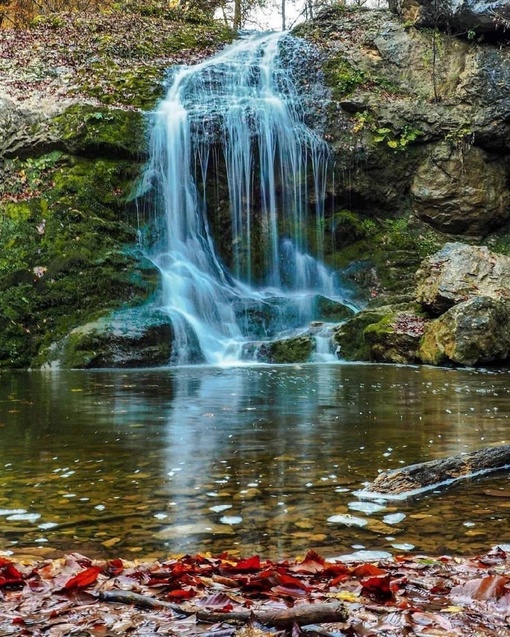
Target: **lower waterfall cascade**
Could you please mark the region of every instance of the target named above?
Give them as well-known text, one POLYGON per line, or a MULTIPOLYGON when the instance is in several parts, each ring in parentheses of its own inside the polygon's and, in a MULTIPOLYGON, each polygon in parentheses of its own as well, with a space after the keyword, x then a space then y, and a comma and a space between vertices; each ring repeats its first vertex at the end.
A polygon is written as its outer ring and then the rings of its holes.
MULTIPOLYGON (((281 48, 298 57, 305 43, 285 33, 247 35, 212 58, 198 64, 174 68, 167 94, 153 114, 150 142, 150 155, 142 186, 142 194, 151 193, 156 238, 145 252, 160 270, 162 279, 161 308, 170 315, 173 329, 172 364, 204 362, 218 365, 256 358, 260 344, 306 332, 313 321, 320 322, 319 302, 341 303, 355 309, 337 274, 323 265, 326 184, 330 159, 327 144, 305 123, 301 99, 291 74, 282 60, 281 48), (221 177, 228 197, 227 213, 214 226, 211 202, 221 177), (218 244, 228 245, 228 258, 219 255, 218 244)), ((324 343, 324 331, 321 327, 321 344, 317 356, 327 360, 336 358, 324 343)))

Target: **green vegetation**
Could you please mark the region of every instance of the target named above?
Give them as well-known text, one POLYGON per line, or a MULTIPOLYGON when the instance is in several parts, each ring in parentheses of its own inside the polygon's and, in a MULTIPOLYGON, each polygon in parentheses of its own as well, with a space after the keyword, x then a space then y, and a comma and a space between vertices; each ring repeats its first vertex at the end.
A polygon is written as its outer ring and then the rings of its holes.
POLYGON ((12 179, 14 169, 26 177, 25 190, 15 193, 20 201, 6 201, 14 195, 5 195, 0 203, 0 241, 3 247, 0 260, 0 366, 29 366, 42 345, 52 342, 80 323, 125 303, 134 304, 143 302, 155 288, 154 274, 147 266, 139 268, 136 257, 122 247, 135 244, 135 232, 126 215, 126 206, 131 195, 132 183, 138 172, 138 165, 132 161, 107 159, 92 160, 55 152, 33 159, 13 160, 10 166, 12 179))
POLYGON ((331 87, 334 99, 339 100, 353 93, 355 89, 362 85, 367 81, 367 77, 364 71, 357 69, 342 56, 329 58, 324 67, 324 74, 327 85, 331 87))

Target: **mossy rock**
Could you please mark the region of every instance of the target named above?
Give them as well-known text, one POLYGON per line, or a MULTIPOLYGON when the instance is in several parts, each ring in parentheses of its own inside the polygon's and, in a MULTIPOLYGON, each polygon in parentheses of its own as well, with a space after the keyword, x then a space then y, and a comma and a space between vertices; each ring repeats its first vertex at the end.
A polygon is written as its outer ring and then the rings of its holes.
POLYGON ((124 368, 160 366, 169 364, 172 352, 173 331, 171 321, 167 314, 153 308, 149 305, 138 307, 112 313, 72 330, 62 341, 53 343, 41 352, 37 362, 44 367, 85 368, 124 368))
POLYGON ((342 360, 351 361, 371 361, 371 345, 365 338, 365 329, 369 326, 373 325, 384 319, 388 312, 388 308, 380 308, 376 309, 367 309, 360 312, 334 330, 334 341, 339 347, 339 356, 342 360))
POLYGON ((310 336, 300 336, 298 337, 279 340, 269 343, 265 343, 258 349, 257 358, 262 362, 279 364, 302 363, 309 361, 313 350, 313 342, 310 336))
POLYGON ((76 104, 69 107, 50 122, 50 128, 55 139, 71 154, 117 158, 134 158, 139 159, 145 157, 147 152, 147 146, 146 123, 144 114, 138 111, 104 107, 85 104, 76 104))
MULTIPOLYGON (((37 364, 39 351, 74 328, 119 307, 144 303, 154 294, 159 282, 157 268, 132 250, 137 236, 134 215, 130 216, 129 202, 140 166, 137 162, 102 158, 95 160, 61 154, 39 157, 30 164, 30 178, 44 194, 16 202, 0 203, 0 239, 4 248, 0 255, 0 367, 27 367, 37 364)), ((20 174, 28 175, 25 162, 18 166, 20 174)), ((21 195, 29 197, 35 190, 30 183, 30 189, 21 195)))
POLYGON ((335 330, 334 340, 339 347, 339 355, 341 359, 348 360, 400 363, 415 363, 420 361, 418 351, 426 320, 418 305, 414 303, 402 303, 404 304, 389 305, 363 310, 335 330))

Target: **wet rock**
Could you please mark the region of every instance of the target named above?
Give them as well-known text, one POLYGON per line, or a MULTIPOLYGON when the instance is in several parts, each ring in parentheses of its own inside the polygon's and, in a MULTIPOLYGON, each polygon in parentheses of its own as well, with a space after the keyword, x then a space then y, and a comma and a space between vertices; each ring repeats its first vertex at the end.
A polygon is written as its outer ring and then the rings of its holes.
POLYGON ((411 186, 414 213, 421 219, 442 232, 475 236, 484 236, 496 227, 501 226, 509 217, 510 192, 507 186, 506 170, 503 164, 494 162, 486 152, 476 147, 442 142, 431 147, 426 158, 418 168, 411 186))
POLYGON ((507 0, 438 0, 434 2, 427 0, 389 0, 388 4, 391 10, 400 16, 406 21, 412 22, 417 26, 434 28, 435 27, 461 34, 488 34, 494 38, 505 40, 509 38, 507 31, 510 20, 510 6, 507 0))
POLYGON ((316 307, 317 316, 324 321, 333 322, 340 322, 352 317, 355 313, 351 308, 344 304, 322 296, 317 296, 316 307))
POLYGON ((438 252, 424 260, 416 275, 417 288, 416 293, 417 300, 430 311, 436 314, 440 314, 457 304, 476 296, 482 296, 497 299, 510 299, 510 258, 490 251, 486 246, 472 246, 460 243, 448 243, 438 252))
POLYGON ((433 364, 452 363, 469 366, 502 361, 508 358, 510 351, 510 302, 485 296, 477 296, 457 305, 426 326, 420 349, 420 356, 423 362, 433 364))
POLYGON ((53 344, 45 354, 46 362, 44 366, 74 368, 143 367, 168 364, 171 357, 172 327, 168 314, 146 307, 120 311, 74 329, 63 341, 53 344))
POLYGON ((339 347, 339 357, 345 360, 367 360, 379 362, 404 363, 415 363, 419 361, 418 350, 424 327, 425 319, 417 313, 417 308, 412 305, 397 306, 384 306, 379 308, 362 311, 335 331, 335 340, 339 347))
POLYGON ((279 364, 308 362, 313 350, 313 342, 311 337, 303 335, 298 337, 283 339, 267 343, 263 343, 259 348, 257 354, 257 359, 262 362, 279 364))

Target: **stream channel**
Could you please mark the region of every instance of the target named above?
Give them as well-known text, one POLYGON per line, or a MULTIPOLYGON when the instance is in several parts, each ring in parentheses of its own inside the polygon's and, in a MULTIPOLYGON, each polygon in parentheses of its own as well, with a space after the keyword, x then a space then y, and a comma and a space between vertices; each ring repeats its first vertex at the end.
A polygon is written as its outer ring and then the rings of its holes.
POLYGON ((246 556, 257 552, 267 558, 296 557, 312 547, 328 558, 366 550, 390 553, 476 553, 508 538, 510 485, 508 473, 491 474, 407 501, 363 502, 352 494, 380 471, 510 440, 509 372, 336 363, 295 366, 193 367, 129 371, 1 372, 0 377, 0 548, 5 554, 51 556, 74 550, 92 557, 161 558, 179 553, 231 551, 246 556), (328 518, 352 515, 351 525, 328 518))

